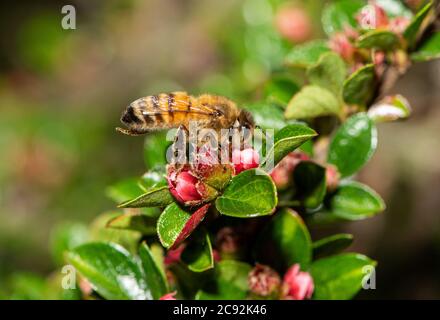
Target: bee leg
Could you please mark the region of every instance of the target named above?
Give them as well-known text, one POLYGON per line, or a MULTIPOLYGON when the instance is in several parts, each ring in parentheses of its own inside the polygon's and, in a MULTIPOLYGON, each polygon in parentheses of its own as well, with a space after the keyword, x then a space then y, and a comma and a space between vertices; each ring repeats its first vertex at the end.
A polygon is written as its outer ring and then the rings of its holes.
POLYGON ((180 125, 177 129, 172 146, 172 152, 173 158, 170 163, 177 164, 182 164, 186 163, 187 148, 187 141, 189 133, 188 129, 183 125, 180 125))
POLYGON ((131 130, 118 127, 117 126, 116 131, 117 131, 123 134, 131 136, 140 136, 146 133, 144 132, 139 132, 131 130))

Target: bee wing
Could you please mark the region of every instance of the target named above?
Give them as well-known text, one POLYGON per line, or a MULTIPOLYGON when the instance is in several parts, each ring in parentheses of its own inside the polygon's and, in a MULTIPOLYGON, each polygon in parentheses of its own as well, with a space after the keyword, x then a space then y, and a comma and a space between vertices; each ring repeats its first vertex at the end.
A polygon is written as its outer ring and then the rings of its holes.
POLYGON ((143 110, 143 115, 151 116, 160 115, 166 115, 170 112, 176 113, 177 112, 181 112, 197 114, 206 115, 212 115, 215 113, 207 106, 201 107, 197 105, 193 105, 190 101, 176 98, 170 106, 163 104, 159 104, 159 107, 155 111, 151 111, 143 110))

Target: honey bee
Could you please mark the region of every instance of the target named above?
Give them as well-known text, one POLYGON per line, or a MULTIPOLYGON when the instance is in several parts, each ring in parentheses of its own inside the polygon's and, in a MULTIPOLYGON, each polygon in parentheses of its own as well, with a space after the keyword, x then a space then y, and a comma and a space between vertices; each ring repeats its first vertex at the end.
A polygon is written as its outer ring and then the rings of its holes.
POLYGON ((246 128, 252 130, 255 126, 252 116, 248 111, 239 109, 234 102, 224 97, 215 95, 205 94, 195 97, 189 95, 185 92, 173 92, 149 96, 138 99, 131 103, 124 111, 120 119, 127 129, 117 128, 119 132, 129 135, 140 135, 151 131, 183 127, 188 128, 191 121, 196 122, 199 128, 211 128, 215 130, 234 128, 246 128))

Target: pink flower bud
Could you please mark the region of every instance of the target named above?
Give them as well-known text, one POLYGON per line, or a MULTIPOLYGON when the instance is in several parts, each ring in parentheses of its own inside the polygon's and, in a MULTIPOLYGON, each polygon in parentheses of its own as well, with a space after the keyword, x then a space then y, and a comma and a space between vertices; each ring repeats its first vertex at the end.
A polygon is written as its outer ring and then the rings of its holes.
POLYGON ((250 291, 254 294, 261 297, 268 297, 275 294, 278 294, 280 288, 281 282, 280 277, 276 271, 267 266, 259 264, 256 265, 251 271, 248 276, 248 282, 250 291))
POLYGON ((390 21, 389 27, 390 31, 391 31, 398 34, 403 34, 403 33, 406 29, 410 23, 410 19, 406 17, 396 17, 390 21))
POLYGON ((326 172, 327 188, 329 191, 333 191, 337 188, 339 184, 340 174, 335 166, 329 164, 326 168, 326 172))
POLYGON ((278 189, 282 189, 287 187, 291 181, 291 177, 294 170, 297 165, 302 161, 309 160, 309 156, 302 152, 291 152, 279 163, 277 165, 274 169, 270 174, 274 182, 278 189))
POLYGON ((355 50, 356 50, 349 37, 344 33, 336 33, 330 38, 329 45, 330 49, 335 52, 339 54, 344 60, 348 61, 352 61, 354 58, 355 50))
POLYGON ((388 18, 386 13, 384 9, 372 1, 370 4, 364 7, 361 11, 356 17, 359 24, 362 29, 371 29, 384 28, 388 26, 388 18))
POLYGON ((235 174, 238 174, 243 171, 258 167, 259 163, 259 156, 258 152, 251 148, 246 149, 242 150, 234 149, 232 152, 232 162, 234 166, 235 172, 235 174))
POLYGON ((188 171, 184 171, 176 172, 178 171, 173 171, 168 175, 167 179, 170 191, 175 198, 180 202, 184 203, 198 201, 202 199, 202 196, 198 190, 197 185, 199 181, 197 178, 188 171))
POLYGON ((158 299, 161 300, 176 300, 176 298, 174 297, 177 293, 175 290, 174 292, 168 293, 163 296, 160 298, 158 299))
POLYGON ((314 285, 313 280, 311 276, 308 272, 301 272, 299 264, 295 264, 289 268, 284 277, 283 281, 282 298, 289 300, 302 300, 311 298, 314 290, 314 285))
POLYGON ((300 43, 308 40, 311 38, 313 31, 311 20, 307 13, 304 9, 300 8, 290 7, 285 7, 278 12, 276 16, 276 25, 279 32, 281 36, 291 41, 296 43, 300 43))
POLYGON ((231 227, 223 227, 217 232, 216 239, 216 245, 219 250, 222 254, 232 254, 236 253, 239 249, 242 241, 240 234, 237 230, 231 227))

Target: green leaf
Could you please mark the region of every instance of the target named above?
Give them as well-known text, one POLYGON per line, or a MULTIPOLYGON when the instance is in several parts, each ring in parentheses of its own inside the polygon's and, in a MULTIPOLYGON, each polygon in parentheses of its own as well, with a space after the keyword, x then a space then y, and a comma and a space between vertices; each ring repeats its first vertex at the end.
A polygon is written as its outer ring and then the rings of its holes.
POLYGON ((429 2, 418 12, 406 29, 403 34, 404 38, 407 40, 409 48, 413 48, 416 44, 417 38, 420 33, 420 29, 425 19, 431 11, 432 6, 432 2, 429 2))
POLYGON ((124 202, 118 205, 119 208, 131 208, 154 207, 163 207, 175 201, 169 190, 168 186, 161 186, 154 188, 150 189, 143 194, 133 199, 124 202))
MULTIPOLYGON (((166 176, 165 169, 164 171, 164 166, 160 166, 162 167, 157 167, 147 172, 139 179, 138 184, 143 191, 142 193, 146 192, 153 188, 156 188, 162 186, 167 185, 166 176)), ((132 197, 128 199, 131 199, 135 197, 132 197)))
POLYGON ((321 205, 326 193, 327 184, 326 181, 326 168, 323 167, 311 161, 301 161, 295 168, 293 175, 296 190, 295 199, 299 199, 305 208, 315 208, 321 205))
POLYGON ((153 255, 148 246, 144 241, 140 246, 139 251, 139 255, 141 262, 143 270, 145 280, 151 292, 153 299, 157 300, 168 292, 168 288, 166 279, 165 275, 162 270, 156 262, 153 255))
POLYGON ((368 275, 368 271, 364 267, 369 266, 374 267, 376 266, 376 262, 363 255, 352 253, 348 253, 321 259, 314 262, 311 267, 311 273, 314 283, 315 288, 313 298, 319 300, 344 300, 351 299, 361 289, 363 280, 366 275, 368 275))
POLYGON ((385 208, 384 202, 376 192, 367 186, 357 182, 352 181, 341 184, 329 200, 329 211, 336 217, 347 220, 359 220, 371 217, 383 211, 385 208))
POLYGON ((291 76, 285 75, 275 75, 265 84, 264 89, 264 96, 267 101, 275 103, 285 107, 290 100, 292 96, 298 92, 300 87, 293 80, 291 76))
POLYGON ((356 45, 358 48, 375 49, 387 51, 390 51, 394 49, 398 46, 400 42, 397 34, 393 32, 385 30, 371 30, 360 36, 357 41, 356 45))
POLYGON ((118 182, 108 187, 106 191, 106 195, 115 202, 120 203, 132 199, 141 195, 144 191, 139 185, 138 178, 129 178, 118 182))
POLYGON ((371 119, 377 123, 384 122, 397 121, 395 120, 405 119, 409 117, 411 113, 411 108, 409 103, 403 96, 399 95, 387 97, 384 100, 372 106, 368 111, 368 115, 371 119))
POLYGON ((165 248, 171 249, 176 247, 185 240, 204 218, 209 208, 209 204, 203 206, 193 213, 189 212, 188 209, 184 209, 175 203, 173 203, 167 206, 159 218, 157 224, 157 230, 160 241, 165 248))
POLYGON ((371 100, 374 94, 376 84, 375 83, 375 73, 373 64, 368 64, 354 72, 344 83, 343 90, 343 97, 346 103, 352 104, 365 105, 371 100))
POLYGON ((191 271, 196 272, 202 272, 210 269, 214 267, 214 261, 211 243, 209 235, 205 230, 199 229, 191 235, 190 239, 190 243, 186 246, 181 256, 182 261, 186 264, 191 271))
MULTIPOLYGON (((273 147, 269 150, 265 158, 261 163, 260 167, 264 168, 271 164, 272 164, 271 159, 273 159, 273 164, 274 166, 278 163, 288 154, 296 149, 304 143, 317 135, 315 131, 307 126, 302 124, 292 124, 285 127, 276 133, 274 137, 274 143, 273 147)), ((266 169, 272 169, 271 167, 266 169)))
POLYGON ((330 115, 338 115, 341 110, 341 105, 338 100, 338 99, 333 93, 326 89, 316 86, 311 85, 303 87, 301 91, 294 96, 289 103, 286 109, 285 115, 287 119, 304 119, 330 115))
POLYGON ((356 27, 357 23, 355 18, 358 11, 366 4, 365 1, 359 0, 341 0, 329 3, 324 7, 322 15, 322 24, 325 32, 329 35, 339 31, 343 31, 346 26, 356 27))
POLYGON ((152 235, 156 233, 156 224, 157 218, 146 215, 141 212, 128 212, 111 219, 108 221, 106 226, 110 228, 125 230, 133 230, 141 232, 144 235, 152 235))
POLYGON ((256 261, 260 263, 267 264, 274 267, 281 272, 285 271, 287 268, 296 263, 300 264, 302 269, 306 270, 311 262, 312 254, 312 244, 309 232, 300 216, 294 211, 290 209, 283 209, 276 213, 272 220, 263 231, 258 238, 255 248, 256 261))
POLYGON ((337 96, 339 96, 342 90, 343 83, 345 79, 347 71, 345 63, 339 55, 333 52, 329 52, 322 55, 317 64, 310 67, 307 72, 307 75, 311 84, 313 84, 329 90, 329 91, 334 93, 337 96))
POLYGON ((225 190, 222 196, 218 197, 215 202, 217 210, 224 215, 242 218, 248 218, 272 214, 277 204, 277 197, 276 188, 270 176, 261 169, 252 169, 245 171, 234 177, 231 182, 225 190))
POLYGON ((304 44, 296 45, 292 50, 286 57, 286 64, 290 66, 306 68, 316 63, 319 59, 321 55, 326 52, 330 51, 326 40, 314 40, 304 44))
POLYGON ((425 61, 427 61, 435 59, 440 58, 440 32, 436 32, 436 33, 426 40, 416 52, 411 55, 412 60, 420 62, 425 61))
POLYGON ((243 107, 252 114, 255 122, 258 126, 264 129, 271 129, 278 130, 286 126, 286 122, 284 116, 284 111, 277 105, 273 103, 263 102, 258 102, 256 103, 248 104, 243 107))
POLYGON ((364 113, 359 113, 349 118, 337 131, 330 144, 328 158, 328 162, 335 165, 342 177, 347 177, 353 175, 367 163, 376 149, 377 143, 377 133, 376 128, 372 120, 364 113))
POLYGON ((313 255, 314 259, 320 258, 326 256, 332 255, 340 252, 348 247, 352 244, 353 240, 353 235, 349 234, 337 234, 321 239, 313 243, 313 255))
POLYGON ((78 223, 69 223, 65 222, 56 226, 51 233, 50 242, 51 251, 54 262, 55 261, 56 265, 60 266, 65 264, 64 253, 69 250, 74 248, 88 241, 89 239, 89 235, 87 227, 85 225, 78 223))
POLYGON ((125 249, 115 244, 97 243, 89 243, 80 246, 68 252, 67 259, 83 277, 85 277, 95 290, 104 298, 110 300, 125 300, 129 299, 136 300, 152 300, 152 295, 144 279, 143 274, 136 262, 125 249))
POLYGON ((137 252, 138 244, 140 239, 142 235, 140 232, 132 230, 119 230, 107 227, 108 222, 120 216, 121 216, 121 211, 112 211, 110 212, 106 212, 96 217, 92 222, 89 228, 90 240, 96 242, 110 242, 118 244, 122 246, 133 254, 137 252))
POLYGON ((214 278, 206 285, 204 289, 198 292, 196 296, 196 300, 242 300, 246 299, 249 290, 248 287, 248 275, 251 270, 251 266, 242 262, 230 260, 223 260, 216 265, 214 271, 215 271, 214 278))
POLYGON ((163 166, 167 164, 166 155, 167 149, 172 143, 172 141, 166 141, 166 132, 153 132, 155 133, 150 133, 146 136, 144 144, 144 161, 147 168, 153 168, 159 166, 163 166))

